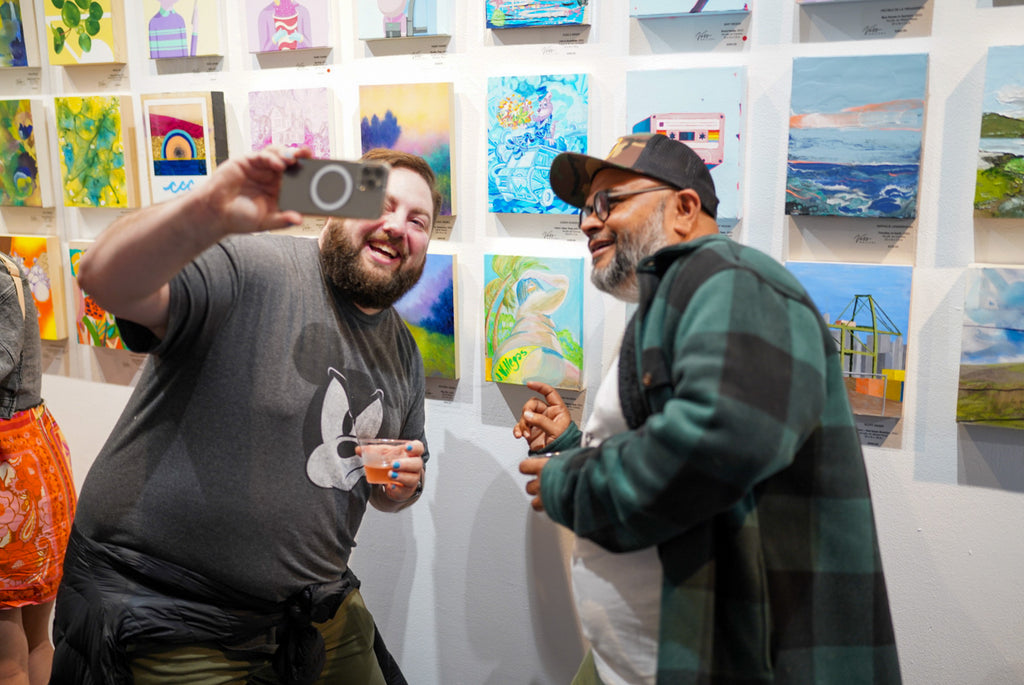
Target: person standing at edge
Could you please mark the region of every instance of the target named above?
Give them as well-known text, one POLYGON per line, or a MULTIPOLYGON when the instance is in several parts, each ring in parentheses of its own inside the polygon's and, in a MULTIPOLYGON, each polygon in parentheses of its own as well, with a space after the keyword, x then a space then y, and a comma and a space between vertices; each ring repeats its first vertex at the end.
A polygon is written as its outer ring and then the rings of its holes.
POLYGON ((576 533, 572 572, 575 601, 584 633, 591 646, 574 684, 744 685, 900 683, 900 673, 865 466, 834 342, 819 312, 797 280, 774 259, 717 233, 715 185, 702 159, 683 143, 651 134, 622 136, 605 160, 564 152, 553 161, 549 177, 556 195, 581 210, 580 224, 593 258, 592 282, 602 291, 639 305, 624 334, 619 355, 596 394, 593 412, 581 432, 557 391, 542 382, 528 385, 542 396, 528 399, 512 434, 528 441, 531 454, 558 452, 550 458, 528 457, 519 464, 534 508, 576 533))
POLYGON ((347 562, 367 503, 391 512, 414 503, 424 483, 424 371, 416 344, 391 304, 419 280, 440 199, 430 167, 418 156, 378 148, 362 158, 391 164, 383 214, 376 220, 328 219, 317 241, 286 235, 245 235, 299 223, 302 215, 278 209, 278 193, 285 168, 311 153, 272 146, 222 164, 205 184, 184 196, 120 217, 82 258, 78 281, 101 305, 118 316, 123 338, 131 349, 151 353, 143 376, 84 482, 56 605, 54 683, 177 682, 385 683, 374 649, 376 630, 347 562), (395 461, 388 486, 369 486, 354 448, 360 435, 407 438, 406 456, 395 461))
POLYGON ((48 682, 53 654, 50 638, 50 618, 62 571, 62 563, 75 509, 76 495, 71 469, 70 452, 62 432, 42 399, 41 343, 38 316, 28 277, 11 256, 0 252, 0 683, 7 685, 42 685, 48 682))

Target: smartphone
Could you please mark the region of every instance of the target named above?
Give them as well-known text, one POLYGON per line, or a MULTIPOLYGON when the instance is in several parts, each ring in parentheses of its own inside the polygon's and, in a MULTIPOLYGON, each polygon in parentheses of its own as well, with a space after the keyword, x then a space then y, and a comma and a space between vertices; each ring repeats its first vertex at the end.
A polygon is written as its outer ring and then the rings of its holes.
POLYGON ((299 160, 285 170, 280 189, 278 204, 281 210, 295 210, 304 214, 369 219, 376 219, 382 215, 390 166, 382 162, 360 162, 326 159, 304 159, 299 160))

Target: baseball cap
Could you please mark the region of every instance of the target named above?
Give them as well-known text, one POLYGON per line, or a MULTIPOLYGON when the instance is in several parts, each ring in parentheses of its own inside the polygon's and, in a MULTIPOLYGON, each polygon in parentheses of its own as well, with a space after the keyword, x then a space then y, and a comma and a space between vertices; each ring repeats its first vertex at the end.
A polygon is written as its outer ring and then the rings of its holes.
POLYGON ((713 180, 703 160, 687 145, 661 134, 629 134, 619 138, 605 160, 577 153, 566 152, 558 154, 552 163, 549 174, 551 187, 558 197, 572 206, 583 207, 589 194, 593 177, 603 169, 616 169, 629 171, 662 181, 680 189, 690 188, 697 192, 704 211, 715 218, 719 201, 717 197, 713 180))

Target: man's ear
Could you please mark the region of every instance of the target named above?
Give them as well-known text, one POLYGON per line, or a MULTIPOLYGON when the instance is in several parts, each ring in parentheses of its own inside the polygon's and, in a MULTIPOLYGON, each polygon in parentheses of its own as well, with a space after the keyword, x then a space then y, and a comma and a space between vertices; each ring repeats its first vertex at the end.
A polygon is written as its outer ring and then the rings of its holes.
POLYGON ((673 231, 684 240, 691 236, 696 229, 702 209, 702 203, 696 191, 688 188, 677 191, 674 197, 674 212, 673 231))

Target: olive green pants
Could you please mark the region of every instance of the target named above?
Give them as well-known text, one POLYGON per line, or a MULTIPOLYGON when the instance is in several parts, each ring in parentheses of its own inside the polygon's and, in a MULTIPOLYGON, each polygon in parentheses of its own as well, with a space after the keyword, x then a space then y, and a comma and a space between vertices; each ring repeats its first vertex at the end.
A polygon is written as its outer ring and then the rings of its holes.
MULTIPOLYGON (((132 654, 131 667, 136 685, 183 683, 194 685, 218 685, 232 683, 249 683, 263 685, 273 685, 279 682, 268 659, 246 660, 229 660, 219 649, 196 646, 188 646, 155 652, 149 650, 132 654)), ((322 633, 326 649, 326 662, 318 682, 342 685, 386 685, 373 650, 375 629, 373 620, 362 599, 358 590, 353 590, 345 599, 334 618, 324 623, 314 624, 322 633)))
POLYGON ((596 669, 592 651, 588 650, 571 684, 572 685, 603 685, 596 669))

